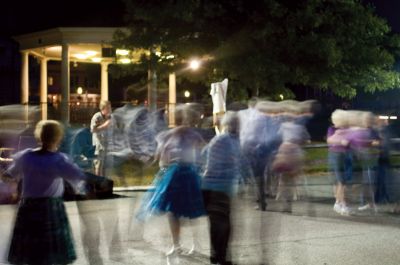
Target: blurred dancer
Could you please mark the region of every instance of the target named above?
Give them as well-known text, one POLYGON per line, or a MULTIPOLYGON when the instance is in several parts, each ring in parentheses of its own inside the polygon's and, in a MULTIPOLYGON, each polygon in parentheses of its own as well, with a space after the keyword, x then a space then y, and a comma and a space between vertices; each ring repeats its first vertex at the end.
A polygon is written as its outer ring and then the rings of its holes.
POLYGON ((352 126, 350 134, 350 146, 353 150, 355 159, 362 169, 362 177, 361 206, 357 208, 359 211, 372 210, 377 211, 375 200, 376 174, 376 170, 379 154, 379 148, 380 143, 378 134, 373 129, 376 121, 375 116, 369 112, 352 111, 352 120, 355 124, 352 126))
MULTIPOLYGON (((173 247, 166 255, 179 254, 183 252, 180 242, 181 218, 195 219, 206 214, 200 187, 201 181, 199 173, 201 148, 205 145, 201 136, 193 129, 187 126, 182 125, 173 129, 160 133, 157 137, 157 149, 156 156, 159 160, 160 170, 154 184, 155 188, 145 195, 138 217, 142 220, 152 215, 167 214, 173 243, 173 247)), ((188 117, 185 115, 191 115, 190 111, 183 111, 181 119, 177 114, 176 124, 185 124, 188 117)))
POLYGON ((283 198, 287 204, 285 210, 291 212, 291 206, 290 202, 293 200, 297 200, 297 184, 304 162, 304 153, 301 147, 301 145, 309 141, 310 137, 305 127, 293 122, 285 122, 281 124, 280 133, 282 136, 282 143, 280 146, 272 164, 273 171, 279 174, 278 189, 276 199, 283 198))
POLYGON ((204 176, 202 185, 204 201, 209 219, 210 225, 211 253, 210 260, 212 264, 233 264, 227 260, 227 252, 231 231, 231 222, 230 218, 231 204, 231 197, 236 193, 239 178, 240 152, 240 147, 238 134, 239 132, 239 121, 236 113, 228 111, 223 118, 221 122, 223 133, 213 138, 206 148, 207 152, 204 176))
POLYGON ((335 177, 334 182, 334 193, 336 201, 333 208, 335 212, 344 215, 349 215, 351 210, 348 206, 345 195, 346 187, 352 179, 352 155, 349 144, 350 144, 349 140, 348 118, 346 112, 342 110, 337 110, 333 112, 331 117, 333 125, 328 129, 327 138, 327 142, 329 146, 329 156, 328 160, 330 168, 335 177))
POLYGON ((63 178, 80 192, 85 191, 85 176, 78 167, 69 160, 64 154, 56 152, 63 136, 63 130, 58 121, 46 120, 38 123, 35 130, 35 136, 40 143, 40 149, 27 149, 16 154, 13 163, 8 170, 7 175, 22 178, 22 196, 15 223, 8 259, 11 264, 49 264, 68 264, 73 262, 76 258, 71 230, 62 198, 64 190, 63 178))
POLYGON ((259 206, 257 207, 262 211, 266 211, 267 206, 265 190, 266 189, 265 172, 268 172, 271 159, 273 154, 279 146, 280 140, 278 133, 280 122, 275 116, 273 112, 269 112, 270 109, 274 109, 275 105, 274 102, 264 101, 257 103, 254 111, 249 111, 249 115, 245 124, 247 126, 240 131, 240 142, 243 154, 248 160, 257 184, 258 193, 257 194, 259 206))
POLYGON ((92 142, 95 147, 95 153, 96 157, 95 164, 95 175, 106 176, 106 162, 107 154, 112 137, 113 126, 114 124, 111 113, 112 113, 111 104, 109 101, 101 101, 99 105, 100 111, 94 114, 91 120, 90 129, 93 135, 93 140, 92 142))

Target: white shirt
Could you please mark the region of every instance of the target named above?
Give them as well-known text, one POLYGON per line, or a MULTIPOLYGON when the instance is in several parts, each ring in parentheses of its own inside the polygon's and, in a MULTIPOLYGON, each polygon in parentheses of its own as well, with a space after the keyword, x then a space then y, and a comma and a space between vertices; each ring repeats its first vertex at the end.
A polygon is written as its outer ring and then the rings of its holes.
POLYGON ((213 114, 223 112, 227 111, 226 110, 226 97, 228 85, 228 80, 226 77, 222 82, 218 82, 214 83, 211 84, 211 89, 210 94, 212 98, 213 104, 213 114))

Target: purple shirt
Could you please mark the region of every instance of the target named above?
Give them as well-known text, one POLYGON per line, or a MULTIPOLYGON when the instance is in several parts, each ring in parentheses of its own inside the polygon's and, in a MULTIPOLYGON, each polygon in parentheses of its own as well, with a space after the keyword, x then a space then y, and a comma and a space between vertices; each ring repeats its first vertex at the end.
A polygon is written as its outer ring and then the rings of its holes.
POLYGON ((67 180, 75 189, 80 189, 86 177, 79 167, 72 162, 64 153, 44 151, 37 149, 27 149, 15 154, 13 163, 6 172, 10 175, 22 179, 22 197, 26 198, 51 197, 63 197, 64 189, 63 179, 67 180))
POLYGON ((336 143, 330 143, 329 146, 329 151, 337 153, 341 153, 346 152, 348 151, 349 147, 341 144, 341 141, 344 140, 350 141, 349 136, 349 129, 337 128, 331 126, 328 129, 327 135, 327 139, 331 138, 330 140, 334 141, 336 143))
POLYGON ((375 137, 372 130, 368 128, 354 128, 349 130, 349 136, 350 146, 353 150, 358 151, 362 150, 366 148, 370 148, 372 143, 372 141, 377 140, 377 137, 375 137))

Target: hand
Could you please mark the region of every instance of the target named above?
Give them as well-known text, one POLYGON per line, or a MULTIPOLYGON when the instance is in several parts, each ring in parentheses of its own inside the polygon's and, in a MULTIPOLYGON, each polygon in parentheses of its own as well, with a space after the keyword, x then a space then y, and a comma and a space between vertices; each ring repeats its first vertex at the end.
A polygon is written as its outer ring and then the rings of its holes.
POLYGON ((102 125, 102 127, 106 128, 110 126, 111 122, 111 120, 109 117, 102 125))
POLYGON ((345 139, 341 140, 340 144, 343 146, 348 146, 349 145, 349 141, 345 139))
POLYGON ((81 181, 77 186, 75 192, 77 195, 81 195, 83 196, 87 195, 88 191, 86 184, 86 182, 85 181, 81 181))
POLYGON ((379 146, 380 145, 380 141, 376 140, 373 140, 371 144, 373 146, 379 146))

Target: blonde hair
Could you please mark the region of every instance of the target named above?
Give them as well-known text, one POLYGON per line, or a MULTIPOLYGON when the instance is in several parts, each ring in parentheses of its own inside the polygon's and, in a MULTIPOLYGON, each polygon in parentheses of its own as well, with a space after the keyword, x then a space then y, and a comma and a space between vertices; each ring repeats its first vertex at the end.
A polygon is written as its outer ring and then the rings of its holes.
POLYGON ((104 100, 102 100, 99 104, 99 109, 102 110, 106 107, 108 106, 112 106, 111 105, 110 101, 104 100))
POLYGON ((38 122, 35 129, 34 134, 34 135, 38 142, 42 143, 42 146, 48 146, 52 144, 57 143, 63 138, 64 132, 62 125, 57 121, 53 120, 43 120, 39 122, 38 122))
POLYGON ((361 117, 360 115, 361 123, 361 127, 365 128, 369 128, 377 126, 376 125, 376 116, 371 112, 365 111, 367 112, 362 113, 361 117))
POLYGON ((349 125, 349 118, 348 116, 350 115, 348 111, 340 110, 342 109, 338 109, 334 111, 331 116, 332 123, 333 123, 335 127, 340 128, 348 127, 349 125))

